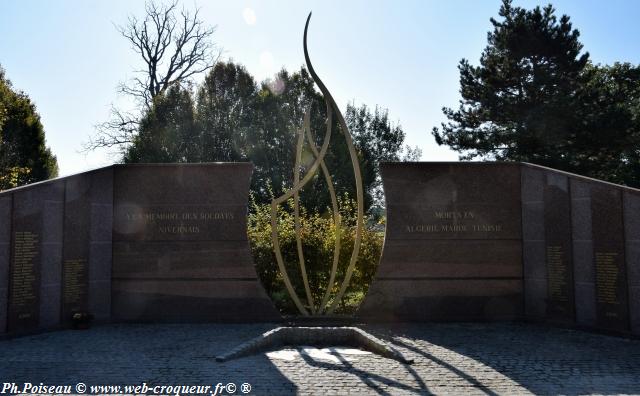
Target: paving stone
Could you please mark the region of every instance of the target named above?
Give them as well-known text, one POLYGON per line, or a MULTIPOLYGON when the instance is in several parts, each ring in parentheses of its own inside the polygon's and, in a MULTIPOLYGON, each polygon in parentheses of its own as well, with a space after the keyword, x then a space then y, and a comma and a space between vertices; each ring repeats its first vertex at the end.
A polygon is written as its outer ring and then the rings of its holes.
POLYGON ((125 324, 96 326, 86 331, 60 331, 0 341, 0 378, 5 382, 74 386, 79 382, 92 385, 210 385, 234 383, 237 387, 235 395, 242 395, 240 384, 250 383, 252 395, 332 395, 362 394, 403 395, 428 394, 448 395, 545 394, 640 394, 640 340, 622 338, 537 325, 502 323, 498 324, 415 324, 369 325, 362 328, 390 344, 416 363, 408 365, 373 354, 356 355, 336 354, 337 360, 325 360, 302 353, 290 360, 269 357, 264 353, 218 364, 214 357, 275 327, 267 324, 233 325, 208 324, 160 325, 125 324))

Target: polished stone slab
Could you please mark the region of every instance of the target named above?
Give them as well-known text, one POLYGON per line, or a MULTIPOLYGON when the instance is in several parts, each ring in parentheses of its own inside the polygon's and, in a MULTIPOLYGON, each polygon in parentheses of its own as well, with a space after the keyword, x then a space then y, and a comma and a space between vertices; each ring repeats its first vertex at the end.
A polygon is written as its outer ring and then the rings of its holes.
POLYGON ((628 277, 629 293, 629 306, 631 331, 636 335, 640 335, 640 192, 632 191, 625 191, 623 195, 623 207, 625 244, 625 254, 628 277))
POLYGON ((0 334, 6 332, 7 328, 8 293, 9 285, 9 274, 11 250, 12 197, 11 193, 0 197, 0 334))
POLYGON ((14 334, 27 333, 39 330, 41 326, 41 313, 44 326, 56 326, 58 321, 53 310, 60 307, 55 297, 58 295, 55 289, 57 280, 55 270, 59 263, 56 259, 62 240, 60 221, 64 191, 64 183, 57 181, 13 191, 11 258, 9 277, 9 287, 7 331, 14 334), (41 280, 43 264, 47 262, 43 286, 44 296, 41 296, 41 280))
POLYGON ((91 174, 81 174, 66 179, 64 231, 63 267, 62 318, 63 322, 70 324, 74 313, 88 312, 89 274, 90 241, 92 224, 91 220, 91 193, 92 181, 91 174))
POLYGON ((597 325, 601 328, 625 332, 630 330, 627 273, 625 258, 625 246, 622 201, 622 190, 609 188, 605 186, 593 186, 592 191, 591 202, 594 261, 596 280, 596 303, 597 325))
POLYGON ((546 316, 549 320, 572 324, 575 320, 574 285, 572 226, 570 193, 568 176, 559 174, 549 173, 546 176, 546 182, 543 189, 544 203, 544 217, 546 272, 548 285, 547 294, 546 316))
POLYGON ((247 211, 249 184, 252 169, 251 163, 228 164, 152 165, 123 166, 114 168, 114 205, 112 291, 112 320, 135 321, 192 321, 196 322, 217 321, 241 322, 279 320, 280 316, 261 286, 252 261, 247 235, 247 211))
POLYGON ((96 321, 106 321, 111 320, 111 303, 112 251, 114 180, 114 170, 112 166, 95 172, 92 176, 92 185, 90 196, 91 203, 90 212, 91 222, 88 271, 88 303, 89 311, 95 315, 96 321))
POLYGON ((399 320, 419 321, 442 320, 479 320, 514 319, 522 316, 523 309, 522 236, 520 193, 520 171, 517 164, 475 163, 462 164, 442 163, 384 163, 381 168, 387 207, 387 221, 383 254, 375 277, 357 315, 364 320, 394 321, 399 320))
POLYGON ((523 309, 522 283, 520 279, 377 279, 370 288, 358 314, 359 318, 376 321, 388 322, 409 321, 423 322, 432 321, 465 321, 510 320, 520 317, 523 309))

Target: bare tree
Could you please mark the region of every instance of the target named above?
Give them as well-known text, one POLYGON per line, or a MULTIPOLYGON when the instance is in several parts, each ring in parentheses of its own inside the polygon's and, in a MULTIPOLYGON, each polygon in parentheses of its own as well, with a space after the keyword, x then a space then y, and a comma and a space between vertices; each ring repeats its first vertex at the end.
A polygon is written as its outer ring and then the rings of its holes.
POLYGON ((136 106, 135 111, 124 111, 112 105, 110 120, 96 126, 97 134, 84 146, 87 151, 105 147, 126 147, 134 138, 142 115, 151 108, 154 98, 175 84, 189 83, 192 77, 213 67, 220 56, 220 51, 211 39, 216 27, 206 25, 200 18, 198 8, 192 13, 183 8, 179 11, 177 0, 167 4, 159 4, 153 0, 145 4, 145 18, 141 20, 134 16, 129 16, 127 24, 116 27, 123 37, 129 41, 133 50, 140 55, 145 65, 143 69, 135 71, 136 77, 119 85, 118 92, 134 99, 136 106))

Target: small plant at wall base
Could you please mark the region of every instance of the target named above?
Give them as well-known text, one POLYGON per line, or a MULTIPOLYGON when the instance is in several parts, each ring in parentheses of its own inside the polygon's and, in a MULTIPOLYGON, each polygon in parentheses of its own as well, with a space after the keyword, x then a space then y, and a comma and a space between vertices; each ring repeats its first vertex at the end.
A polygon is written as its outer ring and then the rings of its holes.
POLYGON ((94 318, 94 315, 88 312, 77 312, 72 315, 72 324, 73 328, 79 330, 84 329, 88 329, 91 323, 94 318))
MULTIPOLYGON (((342 247, 336 276, 336 280, 342 280, 348 266, 355 238, 356 212, 356 204, 354 200, 345 195, 340 201, 341 229, 338 234, 333 221, 333 213, 328 209, 323 213, 301 210, 300 216, 301 230, 305 260, 312 296, 315 301, 321 301, 328 285, 329 277, 328 268, 331 264, 336 237, 339 233, 342 247)), ((271 207, 267 204, 258 204, 252 200, 252 209, 248 219, 248 235, 257 272, 267 292, 281 313, 290 316, 299 312, 288 294, 277 266, 271 236, 271 207)), ((365 296, 376 269, 381 255, 383 240, 383 233, 376 230, 376 222, 371 218, 366 218, 362 238, 360 253, 350 285, 335 313, 340 314, 353 314, 365 296)), ((294 226, 294 215, 290 209, 293 205, 292 199, 287 202, 288 208, 279 205, 277 214, 278 232, 282 254, 287 270, 291 274, 299 274, 296 240, 294 226)), ((302 295, 305 291, 300 275, 291 277, 295 290, 302 295)), ((331 289, 332 300, 338 291, 341 282, 335 281, 331 289)))

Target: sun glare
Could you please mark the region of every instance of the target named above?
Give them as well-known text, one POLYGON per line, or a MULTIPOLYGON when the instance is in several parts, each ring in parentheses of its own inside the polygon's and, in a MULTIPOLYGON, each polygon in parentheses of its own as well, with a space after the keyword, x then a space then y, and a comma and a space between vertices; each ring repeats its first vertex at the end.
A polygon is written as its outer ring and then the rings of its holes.
POLYGON ((248 7, 243 9, 243 17, 245 21, 248 25, 254 25, 256 22, 256 15, 253 9, 248 7))

